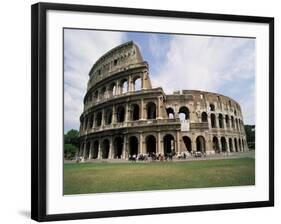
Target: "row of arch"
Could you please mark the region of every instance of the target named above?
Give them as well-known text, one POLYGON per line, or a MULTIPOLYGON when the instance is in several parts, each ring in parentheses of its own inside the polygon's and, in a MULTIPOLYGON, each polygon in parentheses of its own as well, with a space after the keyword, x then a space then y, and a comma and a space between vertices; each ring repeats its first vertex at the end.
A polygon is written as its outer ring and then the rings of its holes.
POLYGON ((87 99, 86 103, 93 102, 98 102, 98 101, 114 97, 114 96, 123 94, 128 92, 137 91, 141 90, 143 87, 143 80, 140 75, 138 75, 134 77, 125 78, 113 82, 94 91, 94 93, 90 94, 87 98, 87 99))
MULTIPOLYGON (((124 122, 126 119, 131 121, 135 121, 141 119, 141 113, 140 106, 136 103, 134 103, 130 105, 128 109, 126 109, 126 106, 122 104, 115 107, 105 109, 104 111, 99 111, 95 113, 95 114, 85 118, 85 121, 81 123, 83 124, 82 130, 87 130, 88 128, 97 127, 101 126, 103 124, 108 125, 117 122, 117 123, 124 122), (128 113, 128 115, 126 118, 126 113, 128 113)), ((155 103, 153 102, 148 102, 145 107, 146 111, 146 119, 156 119, 157 111, 157 107, 155 103)))

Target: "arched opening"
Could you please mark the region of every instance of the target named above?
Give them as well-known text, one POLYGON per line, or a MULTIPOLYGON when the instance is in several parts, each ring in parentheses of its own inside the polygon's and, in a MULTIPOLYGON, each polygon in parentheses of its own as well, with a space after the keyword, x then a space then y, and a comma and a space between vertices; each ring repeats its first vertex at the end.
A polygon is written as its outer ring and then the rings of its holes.
POLYGON ((138 155, 138 141, 137 137, 133 136, 132 135, 129 139, 129 154, 130 156, 137 155, 138 155))
POLYGON ((232 117, 231 115, 231 125, 233 129, 235 128, 234 119, 233 115, 232 117))
POLYGON ((222 152, 226 152, 227 150, 227 143, 225 137, 221 137, 221 142, 222 152))
POLYGON ((223 128, 223 115, 221 114, 220 113, 218 118, 219 120, 219 128, 223 128))
POLYGON ((156 107, 155 103, 151 102, 150 102, 146 105, 147 113, 147 119, 156 119, 156 107))
POLYGON ((229 128, 230 126, 229 116, 227 115, 225 115, 225 119, 226 127, 229 128))
POLYGON ((134 120, 139 120, 139 108, 138 104, 134 104, 132 105, 131 106, 131 119, 134 120))
POLYGON ((211 126, 212 128, 216 128, 216 118, 215 114, 212 113, 211 116, 211 126))
POLYGON ((108 125, 112 123, 112 109, 108 109, 105 114, 105 124, 108 125))
POLYGON ((137 78, 133 81, 133 83, 134 91, 138 91, 141 90, 142 83, 141 85, 141 83, 142 81, 140 77, 139 77, 137 78))
POLYGON ((121 159, 122 157, 123 142, 123 138, 121 137, 116 137, 114 141, 114 158, 121 159))
POLYGON ((215 135, 213 138, 213 150, 217 153, 221 152, 220 151, 219 145, 219 141, 217 137, 215 135))
POLYGON ((96 122, 95 123, 97 127, 101 126, 102 117, 102 113, 100 112, 98 112, 96 116, 96 122))
POLYGON ((181 108, 180 106, 179 113, 178 111, 179 115, 180 121, 185 121, 189 119, 189 109, 187 107, 183 106, 181 108))
POLYGON ((173 152, 175 148, 174 147, 174 137, 170 134, 166 134, 163 139, 164 147, 164 154, 168 154, 173 152))
POLYGON ((237 118, 235 119, 236 125, 236 129, 239 130, 239 126, 237 118))
POLYGON ((215 105, 214 104, 210 104, 210 111, 215 111, 215 105))
POLYGON ((93 159, 99 158, 98 157, 99 146, 99 142, 97 139, 94 143, 93 148, 93 159))
POLYGON ((229 146, 230 152, 233 152, 233 142, 231 138, 229 138, 229 146))
POLYGON ((239 151, 242 151, 241 144, 241 139, 239 139, 238 143, 239 141, 239 151))
POLYGON ((198 136, 196 139, 196 151, 198 151, 204 153, 205 151, 205 140, 203 136, 198 136))
POLYGON ((86 146, 85 159, 88 159, 90 154, 91 147, 91 143, 89 142, 87 142, 86 146))
POLYGON ((125 118, 125 110, 124 106, 118 106, 116 111, 117 113, 117 122, 124 122, 125 118))
POLYGON ((235 151, 238 152, 238 150, 237 139, 235 137, 234 141, 235 151))
POLYGON ((170 107, 166 109, 167 114, 169 119, 174 119, 174 112, 173 108, 170 107))
POLYGON ((122 80, 121 85, 121 94, 124 93, 128 92, 128 82, 125 78, 125 80, 122 80))
POLYGON ((208 117, 206 112, 202 112, 201 117, 202 122, 208 122, 208 117))
POLYGON ((107 159, 109 155, 110 145, 109 141, 110 140, 106 139, 103 141, 102 156, 103 159, 107 159))
POLYGON ((189 137, 185 136, 183 136, 183 141, 185 145, 187 151, 190 152, 192 151, 192 146, 191 139, 189 137))
POLYGON ((154 136, 152 135, 150 135, 146 137, 146 150, 148 154, 156 153, 156 140, 154 136))
POLYGON ((102 99, 106 99, 107 98, 106 91, 106 87, 103 87, 101 91, 101 97, 102 99))
POLYGON ((116 95, 116 84, 114 83, 112 83, 109 88, 109 96, 112 97, 116 95))
POLYGON ((88 118, 86 116, 84 123, 84 130, 87 130, 88 126, 88 118))
POLYGON ((99 100, 99 93, 97 89, 94 94, 94 98, 96 102, 97 101, 99 100))
POLYGON ((237 113, 236 110, 234 110, 234 114, 236 117, 237 113))
POLYGON ((91 129, 93 127, 94 117, 92 115, 89 120, 89 127, 87 128, 91 129))

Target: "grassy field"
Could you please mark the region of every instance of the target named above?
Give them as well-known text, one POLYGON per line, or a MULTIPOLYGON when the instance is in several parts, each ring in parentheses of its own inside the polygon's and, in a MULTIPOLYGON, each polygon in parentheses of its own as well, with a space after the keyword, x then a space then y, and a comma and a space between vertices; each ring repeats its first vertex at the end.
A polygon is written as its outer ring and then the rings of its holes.
POLYGON ((100 193, 103 192, 118 192, 135 191, 152 190, 171 189, 192 188, 215 187, 230 186, 255 185, 255 160, 251 158, 240 158, 238 159, 208 160, 173 162, 156 162, 144 163, 140 162, 134 163, 91 163, 69 164, 64 164, 64 194, 100 193))

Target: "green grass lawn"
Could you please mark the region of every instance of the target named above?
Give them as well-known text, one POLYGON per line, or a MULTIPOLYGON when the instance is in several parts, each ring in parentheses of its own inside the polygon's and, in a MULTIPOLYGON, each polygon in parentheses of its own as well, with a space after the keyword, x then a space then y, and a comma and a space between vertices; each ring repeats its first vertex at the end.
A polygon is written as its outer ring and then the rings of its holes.
POLYGON ((64 164, 64 194, 100 193, 103 192, 118 192, 135 191, 154 190, 173 189, 192 188, 215 187, 230 186, 255 185, 255 160, 251 158, 240 158, 238 159, 208 160, 173 162, 159 162, 115 163, 91 163, 69 164, 64 164))

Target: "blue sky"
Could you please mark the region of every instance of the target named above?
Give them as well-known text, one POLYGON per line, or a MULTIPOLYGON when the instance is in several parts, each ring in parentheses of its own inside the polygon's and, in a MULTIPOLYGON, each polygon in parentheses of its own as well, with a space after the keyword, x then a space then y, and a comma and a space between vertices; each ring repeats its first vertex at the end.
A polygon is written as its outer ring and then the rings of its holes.
POLYGON ((230 97, 237 101, 241 105, 245 124, 255 124, 255 39, 225 37, 186 35, 163 34, 153 33, 129 32, 99 31, 95 30, 64 29, 64 108, 65 132, 71 129, 79 129, 79 117, 83 110, 83 98, 86 92, 89 71, 96 60, 103 54, 112 48, 125 42, 133 40, 140 48, 144 60, 149 63, 150 73, 150 77, 153 87, 162 87, 166 93, 172 93, 173 91, 187 89, 197 89, 206 91, 217 92, 230 97))

